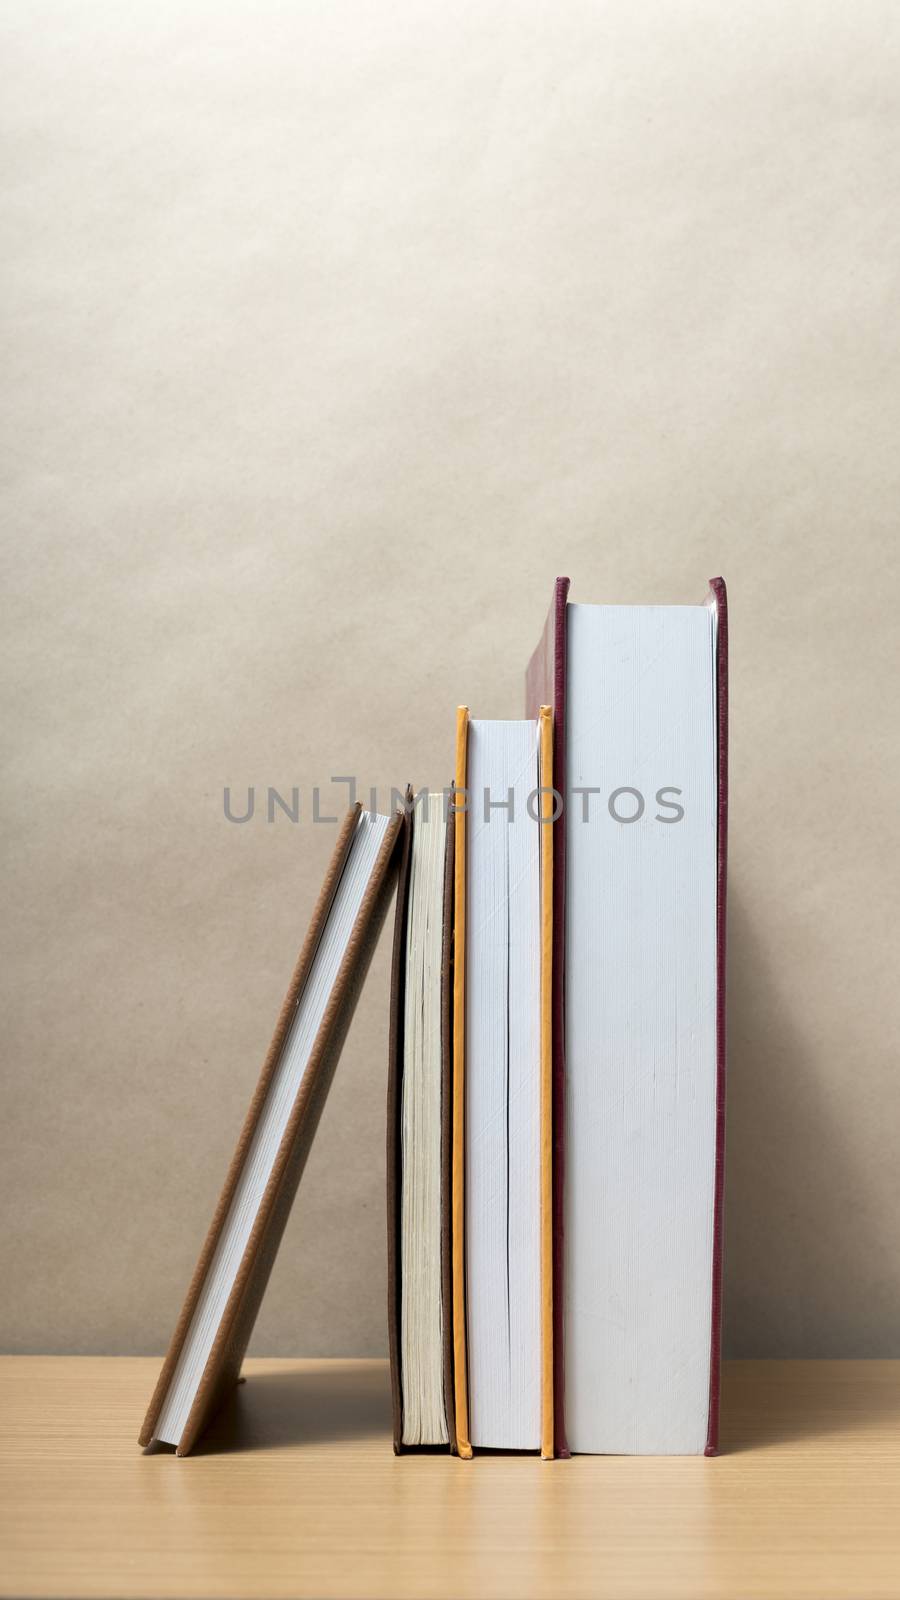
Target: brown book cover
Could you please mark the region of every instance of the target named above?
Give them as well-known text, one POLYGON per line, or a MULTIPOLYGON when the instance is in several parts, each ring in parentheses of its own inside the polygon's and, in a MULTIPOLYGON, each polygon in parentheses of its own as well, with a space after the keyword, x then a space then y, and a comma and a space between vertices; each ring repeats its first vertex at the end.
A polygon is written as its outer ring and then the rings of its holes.
MULTIPOLYGON (((218 1406, 238 1380, 241 1365, 340 1054, 393 891, 404 824, 399 813, 389 823, 367 883, 353 929, 325 1007, 259 1208, 176 1451, 179 1457, 189 1453, 218 1406)), ((151 1443, 195 1313, 204 1283, 228 1217, 241 1172, 348 860, 361 813, 357 804, 345 818, 275 1029, 232 1161, 138 1440, 143 1447, 151 1443)))
MULTIPOLYGON (((569 1457, 565 1428, 564 1397, 564 1285, 565 1055, 566 822, 564 805, 552 828, 553 913, 551 1023, 552 1047, 552 1177, 553 1387, 554 1453, 561 1457, 569 1457)), ((559 577, 540 641, 526 671, 526 716, 537 719, 542 705, 550 705, 553 715, 553 786, 559 795, 565 796, 566 609, 570 578, 559 577)))
MULTIPOLYGON (((415 816, 414 809, 404 818, 394 932, 391 989, 387 1118, 388 1319, 393 1421, 394 1453, 418 1449, 444 1449, 448 1446, 408 1446, 403 1443, 403 1405, 400 1331, 401 1315, 401 1219, 402 1153, 401 1126, 404 1037, 406 947, 412 843, 415 816)), ((452 1120, 452 928, 454 851, 453 811, 449 808, 444 863, 441 987, 441 1239, 442 1298, 445 1316, 444 1335, 444 1399, 451 1452, 455 1453, 452 1325, 451 1188, 452 1120)), ((411 806, 411 790, 406 801, 411 806)))

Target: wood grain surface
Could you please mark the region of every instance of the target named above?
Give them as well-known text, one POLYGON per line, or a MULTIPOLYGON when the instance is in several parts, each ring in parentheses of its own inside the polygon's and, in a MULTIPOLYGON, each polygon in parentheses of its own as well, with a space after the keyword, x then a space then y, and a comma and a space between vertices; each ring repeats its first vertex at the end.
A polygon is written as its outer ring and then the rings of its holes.
POLYGON ((247 1380, 194 1457, 179 1461, 166 1449, 143 1455, 134 1441, 159 1362, 145 1359, 7 1357, 0 1360, 0 1591, 15 1596, 138 1597, 495 1597, 772 1597, 818 1600, 900 1597, 900 1362, 739 1362, 726 1364, 722 1416, 723 1453, 718 1459, 579 1458, 545 1464, 535 1457, 477 1456, 471 1464, 441 1456, 392 1456, 388 1368, 380 1361, 250 1361, 247 1380))

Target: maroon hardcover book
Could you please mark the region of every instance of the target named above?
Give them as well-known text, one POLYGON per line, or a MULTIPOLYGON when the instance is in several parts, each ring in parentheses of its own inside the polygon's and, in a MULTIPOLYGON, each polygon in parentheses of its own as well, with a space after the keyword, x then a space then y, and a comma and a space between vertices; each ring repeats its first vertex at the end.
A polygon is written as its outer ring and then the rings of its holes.
MULTIPOLYGON (((564 1235, 565 1011, 565 818, 564 808, 553 826, 553 970, 551 1016, 552 1045, 553 1195, 553 1327, 554 1371, 554 1447, 556 1456, 569 1457, 566 1440, 564 1406, 564 1235)), ((553 711, 553 759, 554 789, 565 797, 566 604, 570 582, 568 576, 556 579, 554 597, 539 644, 530 661, 526 673, 526 717, 537 718, 541 705, 550 705, 553 711)))
POLYGON ((721 1355, 724 1206, 726 1059, 726 896, 727 874, 728 772, 728 623, 726 586, 722 577, 710 579, 710 590, 717 617, 716 674, 717 713, 717 883, 716 910, 717 922, 716 995, 716 1139, 714 1204, 712 1311, 709 1414, 706 1455, 718 1454, 721 1355))
MULTIPOLYGON (((722 577, 710 580, 711 601, 717 613, 716 679, 717 705, 717 893, 716 1126, 710 1384, 706 1455, 718 1453, 721 1360, 726 1056, 726 902, 728 793, 728 627, 726 586, 722 577)), ((556 1454, 568 1456, 565 1425, 564 1302, 565 1064, 565 896, 566 850, 565 811, 554 825, 554 918, 552 1027, 553 1049, 554 1401, 556 1454)), ((526 672, 526 715, 535 717, 541 704, 551 704, 554 714, 554 780, 557 791, 564 796, 566 783, 565 717, 566 713, 566 610, 570 580, 563 576, 556 580, 554 597, 539 644, 530 661, 526 672)))

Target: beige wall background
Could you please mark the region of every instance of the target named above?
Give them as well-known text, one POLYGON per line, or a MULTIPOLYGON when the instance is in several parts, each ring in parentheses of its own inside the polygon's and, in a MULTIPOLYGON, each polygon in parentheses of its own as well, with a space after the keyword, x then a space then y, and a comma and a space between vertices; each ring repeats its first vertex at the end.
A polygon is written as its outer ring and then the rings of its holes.
MULTIPOLYGON (((692 602, 719 571, 731 590, 733 757, 726 1345, 739 1355, 900 1355, 897 613, 900 104, 900 11, 885 0, 856 3, 422 3, 7 3, 3 117, 4 437, 5 908, 1 970, 6 1020, 0 1174, 0 1346, 12 1351, 158 1352, 167 1342, 335 835, 308 821, 311 785, 354 772, 362 784, 443 783, 450 772, 456 702, 486 717, 521 713, 523 671, 560 571, 581 601, 692 602), (307 819, 227 823, 223 785, 300 788, 307 819)), ((255 1335, 258 1353, 376 1353, 385 1350, 384 1104, 388 962, 385 938, 360 1007, 255 1335)))

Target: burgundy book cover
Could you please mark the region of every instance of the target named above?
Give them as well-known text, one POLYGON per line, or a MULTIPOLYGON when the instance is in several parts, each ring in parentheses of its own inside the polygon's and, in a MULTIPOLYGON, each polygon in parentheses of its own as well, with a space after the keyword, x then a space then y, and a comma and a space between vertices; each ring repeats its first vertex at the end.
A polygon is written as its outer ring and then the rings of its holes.
MULTIPOLYGON (((570 1456, 566 1441, 564 1406, 564 1241, 565 1073, 565 885, 566 843, 564 809, 553 825, 553 976, 551 1014, 552 1018, 553 1224, 554 1450, 558 1457, 570 1456)), ((565 797, 566 609, 570 578, 558 577, 553 600, 540 641, 526 670, 526 717, 537 719, 541 705, 550 705, 553 712, 553 759, 554 789, 565 797)))
MULTIPOLYGON (((726 585, 721 577, 710 580, 710 601, 717 614, 716 675, 717 713, 717 1013, 716 1143, 715 1166, 710 1385, 706 1455, 718 1454, 721 1359, 725 1141, 726 1037, 726 904, 728 793, 728 626, 726 585)), ((565 872, 566 856, 565 811, 554 825, 554 975, 552 1012, 553 1052, 554 1367, 555 1448, 558 1456, 568 1455, 565 1430, 564 1300, 565 1052, 565 872)), ((526 677, 526 715, 535 717, 541 704, 551 704, 554 714, 554 785, 565 796, 566 612, 570 580, 560 576, 540 642, 528 666, 526 677)))
POLYGON ((710 579, 711 602, 717 614, 716 665, 717 725, 717 914, 716 1083, 716 1146, 715 1165, 710 1390, 706 1455, 718 1454, 721 1357, 724 1214, 726 1055, 726 911, 728 788, 728 624, 726 587, 723 578, 710 579))

